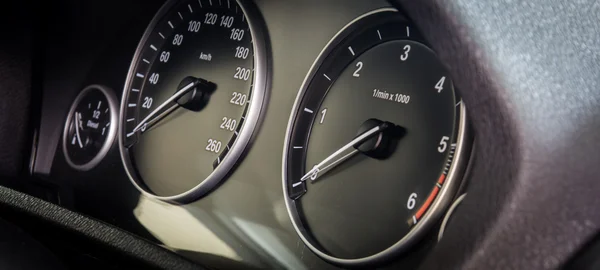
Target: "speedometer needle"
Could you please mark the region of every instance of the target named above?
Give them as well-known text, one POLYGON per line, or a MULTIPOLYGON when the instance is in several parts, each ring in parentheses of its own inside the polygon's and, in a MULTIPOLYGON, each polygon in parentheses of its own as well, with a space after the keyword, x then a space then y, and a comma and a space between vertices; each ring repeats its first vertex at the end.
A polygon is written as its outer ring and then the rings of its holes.
POLYGON ((335 167, 356 154, 360 151, 355 149, 352 152, 344 154, 348 150, 352 148, 357 147, 356 148, 366 141, 372 138, 382 132, 388 125, 386 123, 376 126, 370 129, 358 136, 354 139, 330 155, 322 161, 316 165, 300 179, 304 181, 308 179, 315 180, 320 176, 319 173, 324 172, 331 168, 335 167))
MULTIPOLYGON (((179 90, 172 96, 155 109, 149 114, 134 128, 133 133, 143 129, 150 123, 156 122, 156 119, 160 119, 160 117, 156 117, 163 109, 173 102, 180 98, 186 94, 196 86, 197 82, 191 82, 181 89, 179 90)), ((168 111, 171 111, 180 106, 176 103, 170 107, 168 111)))

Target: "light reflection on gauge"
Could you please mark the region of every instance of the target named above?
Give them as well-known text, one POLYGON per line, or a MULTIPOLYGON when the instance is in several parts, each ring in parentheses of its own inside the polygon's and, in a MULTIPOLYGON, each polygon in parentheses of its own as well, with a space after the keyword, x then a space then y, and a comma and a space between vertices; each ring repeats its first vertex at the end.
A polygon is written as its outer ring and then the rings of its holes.
POLYGON ((453 197, 461 181, 467 148, 465 108, 455 90, 449 73, 415 28, 393 9, 382 9, 364 15, 349 24, 332 39, 315 62, 298 94, 288 125, 283 156, 283 187, 287 207, 294 226, 303 241, 314 253, 330 263, 346 267, 377 265, 396 257, 416 243, 441 216, 453 197))
POLYGON ((186 203, 204 196, 229 174, 244 152, 252 137, 259 120, 266 94, 266 42, 261 19, 252 4, 246 1, 189 0, 167 2, 152 20, 140 42, 130 68, 122 100, 119 139, 120 150, 127 173, 136 187, 147 196, 174 203, 186 203))

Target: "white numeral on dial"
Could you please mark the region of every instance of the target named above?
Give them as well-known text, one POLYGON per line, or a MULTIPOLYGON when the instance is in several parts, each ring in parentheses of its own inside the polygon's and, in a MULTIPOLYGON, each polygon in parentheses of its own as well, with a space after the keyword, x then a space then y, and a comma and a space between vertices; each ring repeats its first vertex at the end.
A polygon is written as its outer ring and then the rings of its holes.
POLYGON ((170 52, 168 51, 164 51, 160 53, 159 61, 164 63, 168 62, 168 61, 170 57, 170 52))
POLYGON ((199 21, 193 21, 193 20, 189 22, 188 31, 191 32, 198 32, 200 30, 201 24, 199 21))
POLYGON ((445 80, 446 77, 444 76, 436 83, 435 88, 439 94, 443 89, 443 88, 445 80))
POLYGON ((238 41, 241 41, 244 35, 244 30, 235 28, 234 27, 231 31, 230 39, 238 41))
POLYGON ((237 67, 234 76, 235 79, 247 81, 250 77, 251 71, 249 68, 237 67))
POLYGON ((400 60, 402 61, 406 61, 408 59, 409 53, 411 49, 411 46, 409 45, 405 45, 403 49, 404 49, 404 53, 400 56, 400 60))
POLYGON ((234 131, 237 125, 237 121, 234 119, 226 117, 224 117, 222 118, 222 122, 219 128, 230 131, 234 131))
POLYGON ((144 102, 143 100, 142 108, 149 109, 151 108, 153 102, 153 98, 149 97, 144 97, 144 102))
POLYGON ((173 39, 172 44, 178 46, 180 46, 182 43, 183 39, 183 35, 179 34, 176 34, 173 39))
POLYGON ((229 28, 231 27, 234 21, 234 17, 230 16, 222 16, 221 19, 220 26, 224 27, 229 28))
POLYGON ((444 153, 447 148, 447 142, 449 139, 449 137, 445 136, 443 136, 439 144, 438 151, 438 152, 443 153, 444 153))
POLYGON ((206 13, 204 22, 205 24, 214 25, 216 23, 218 16, 217 14, 211 13, 206 13))
POLYGON ((362 69, 363 65, 363 64, 360 60, 356 65, 357 69, 356 70, 353 74, 353 77, 360 77, 359 71, 362 69))
POLYGON ((321 115, 322 115, 320 120, 319 123, 322 124, 324 123, 324 120, 327 113, 327 108, 325 108, 321 111, 321 115))
POLYGON ((159 80, 160 75, 157 73, 152 73, 148 80, 149 80, 150 84, 157 84, 159 80))
POLYGON ((236 58, 246 59, 248 57, 249 53, 249 48, 246 48, 241 46, 237 46, 236 48, 235 57, 236 58))
POLYGON ((208 143, 205 149, 206 150, 210 152, 218 153, 220 151, 222 144, 221 142, 213 139, 209 139, 208 142, 208 143))
POLYGON ((407 203, 407 209, 411 210, 412 209, 415 207, 416 203, 417 194, 416 193, 412 193, 409 197, 407 203))
POLYGON ((232 98, 230 99, 230 103, 233 104, 241 106, 245 105, 247 100, 247 96, 248 95, 236 92, 235 92, 232 93, 232 98))

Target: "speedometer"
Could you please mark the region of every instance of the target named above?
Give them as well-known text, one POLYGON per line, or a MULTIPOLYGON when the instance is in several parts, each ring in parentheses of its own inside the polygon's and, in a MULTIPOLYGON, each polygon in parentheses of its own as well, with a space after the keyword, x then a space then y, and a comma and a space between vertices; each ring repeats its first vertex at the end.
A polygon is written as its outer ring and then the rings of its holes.
POLYGON ((120 118, 119 147, 128 176, 139 190, 148 196, 176 203, 184 203, 203 196, 228 175, 242 156, 253 135, 259 120, 265 97, 266 85, 266 58, 265 39, 260 18, 252 6, 244 1, 224 0, 169 1, 161 9, 149 25, 139 44, 130 68, 122 99, 120 118))

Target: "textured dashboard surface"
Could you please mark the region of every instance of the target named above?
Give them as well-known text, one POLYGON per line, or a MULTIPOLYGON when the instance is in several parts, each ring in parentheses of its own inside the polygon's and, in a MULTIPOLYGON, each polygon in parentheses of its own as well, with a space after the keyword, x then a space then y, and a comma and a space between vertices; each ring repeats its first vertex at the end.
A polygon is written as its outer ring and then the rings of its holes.
POLYGON ((91 219, 76 213, 47 202, 13 190, 2 187, 0 187, 0 208, 4 216, 10 211, 16 211, 37 218, 39 223, 38 226, 53 226, 62 228, 94 242, 100 243, 100 245, 113 250, 114 254, 120 253, 139 261, 147 267, 153 266, 162 269, 201 269, 200 267, 176 255, 169 251, 112 226, 91 219))
POLYGON ((467 197, 454 214, 442 240, 421 269, 447 269, 450 265, 458 269, 555 269, 564 264, 574 252, 590 239, 600 228, 599 204, 600 182, 596 181, 600 170, 600 59, 600 2, 591 0, 565 1, 543 0, 525 1, 437 0, 415 1, 397 1, 415 21, 451 69, 456 83, 468 107, 477 139, 477 148, 467 197))

